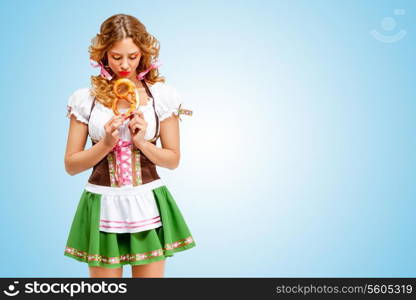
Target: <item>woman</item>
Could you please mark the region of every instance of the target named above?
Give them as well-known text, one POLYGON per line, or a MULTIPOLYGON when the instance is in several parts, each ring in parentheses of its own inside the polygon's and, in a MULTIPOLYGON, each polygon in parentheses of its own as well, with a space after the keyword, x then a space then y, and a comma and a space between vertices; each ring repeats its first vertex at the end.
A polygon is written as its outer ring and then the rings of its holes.
POLYGON ((160 77, 155 61, 159 54, 159 43, 135 17, 120 14, 109 17, 101 26, 100 32, 92 41, 89 51, 91 59, 97 62, 101 69, 101 75, 91 77, 91 88, 79 88, 68 99, 68 114, 70 124, 65 159, 65 169, 71 176, 94 167, 82 194, 72 224, 65 249, 64 255, 88 264, 90 277, 122 277, 123 264, 131 264, 133 277, 164 277, 165 258, 174 253, 195 247, 195 243, 182 215, 169 191, 157 174, 156 165, 172 169, 178 166, 180 157, 179 124, 178 118, 180 113, 191 114, 191 111, 181 109, 181 98, 173 87, 163 82, 164 78, 160 77), (114 81, 120 78, 127 78, 134 83, 136 103, 133 114, 124 113, 131 108, 129 101, 119 98, 116 107, 122 114, 113 113, 112 105, 117 98, 113 92, 114 81), (92 141, 92 148, 84 150, 88 134, 92 141), (159 137, 162 147, 157 147, 156 142, 159 137))

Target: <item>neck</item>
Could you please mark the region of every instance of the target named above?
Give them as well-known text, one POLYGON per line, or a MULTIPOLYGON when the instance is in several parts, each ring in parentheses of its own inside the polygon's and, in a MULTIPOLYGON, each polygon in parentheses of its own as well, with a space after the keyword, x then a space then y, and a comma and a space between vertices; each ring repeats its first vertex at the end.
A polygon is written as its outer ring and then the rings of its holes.
POLYGON ((143 84, 140 80, 139 81, 135 75, 132 79, 129 79, 133 81, 137 88, 144 88, 144 85, 143 84))

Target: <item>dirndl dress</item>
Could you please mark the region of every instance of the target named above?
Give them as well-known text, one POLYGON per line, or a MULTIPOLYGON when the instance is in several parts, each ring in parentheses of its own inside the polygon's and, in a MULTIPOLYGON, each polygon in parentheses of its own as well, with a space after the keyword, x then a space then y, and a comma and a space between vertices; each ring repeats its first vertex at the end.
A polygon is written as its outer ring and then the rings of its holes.
MULTIPOLYGON (((118 268, 126 264, 141 265, 162 260, 178 252, 193 248, 196 244, 182 213, 166 185, 157 173, 156 166, 132 144, 127 121, 119 128, 120 138, 117 144, 109 154, 95 165, 81 195, 72 223, 63 255, 92 266, 111 268, 118 268)), ((173 114, 191 115, 192 111, 181 109, 181 98, 173 87, 164 83, 157 83, 149 87, 143 79, 143 84, 149 97, 148 103, 140 108, 148 124, 145 137, 155 145, 160 132, 160 122, 173 114)), ((88 125, 88 130, 93 145, 105 136, 104 125, 114 115, 111 109, 98 102, 88 88, 77 89, 69 98, 67 117, 74 115, 77 120, 88 125)), ((140 98, 136 89, 136 99, 140 98)))

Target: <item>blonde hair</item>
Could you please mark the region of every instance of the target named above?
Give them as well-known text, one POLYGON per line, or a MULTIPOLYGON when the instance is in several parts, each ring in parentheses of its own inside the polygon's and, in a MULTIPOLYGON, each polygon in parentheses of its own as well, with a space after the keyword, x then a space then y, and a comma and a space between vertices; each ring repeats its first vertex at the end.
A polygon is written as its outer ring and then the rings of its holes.
MULTIPOLYGON (((159 55, 160 44, 156 38, 147 32, 146 27, 136 18, 132 16, 123 14, 116 14, 105 20, 100 27, 100 32, 91 40, 92 44, 88 48, 91 59, 97 62, 101 62, 104 66, 108 65, 106 53, 112 47, 114 43, 125 38, 132 38, 133 42, 139 47, 142 55, 138 66, 135 72, 138 74, 149 68, 152 62, 156 61, 159 55)), ((99 75, 97 76, 91 76, 92 95, 105 106, 110 107, 115 97, 113 90, 113 80, 107 80, 99 75)), ((145 75, 144 79, 151 84, 158 82, 165 82, 165 78, 160 76, 158 69, 153 69, 145 75)), ((110 68, 107 68, 107 71, 114 76, 110 68)))

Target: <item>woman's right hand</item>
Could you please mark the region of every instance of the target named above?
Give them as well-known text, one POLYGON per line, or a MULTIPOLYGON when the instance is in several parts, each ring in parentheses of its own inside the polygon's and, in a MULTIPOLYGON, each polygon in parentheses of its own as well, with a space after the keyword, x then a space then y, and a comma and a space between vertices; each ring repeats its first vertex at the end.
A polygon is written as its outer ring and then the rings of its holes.
POLYGON ((104 144, 110 148, 113 149, 113 148, 117 143, 119 139, 119 132, 118 128, 123 124, 124 120, 124 118, 120 115, 116 116, 113 116, 104 126, 105 131, 104 144))

